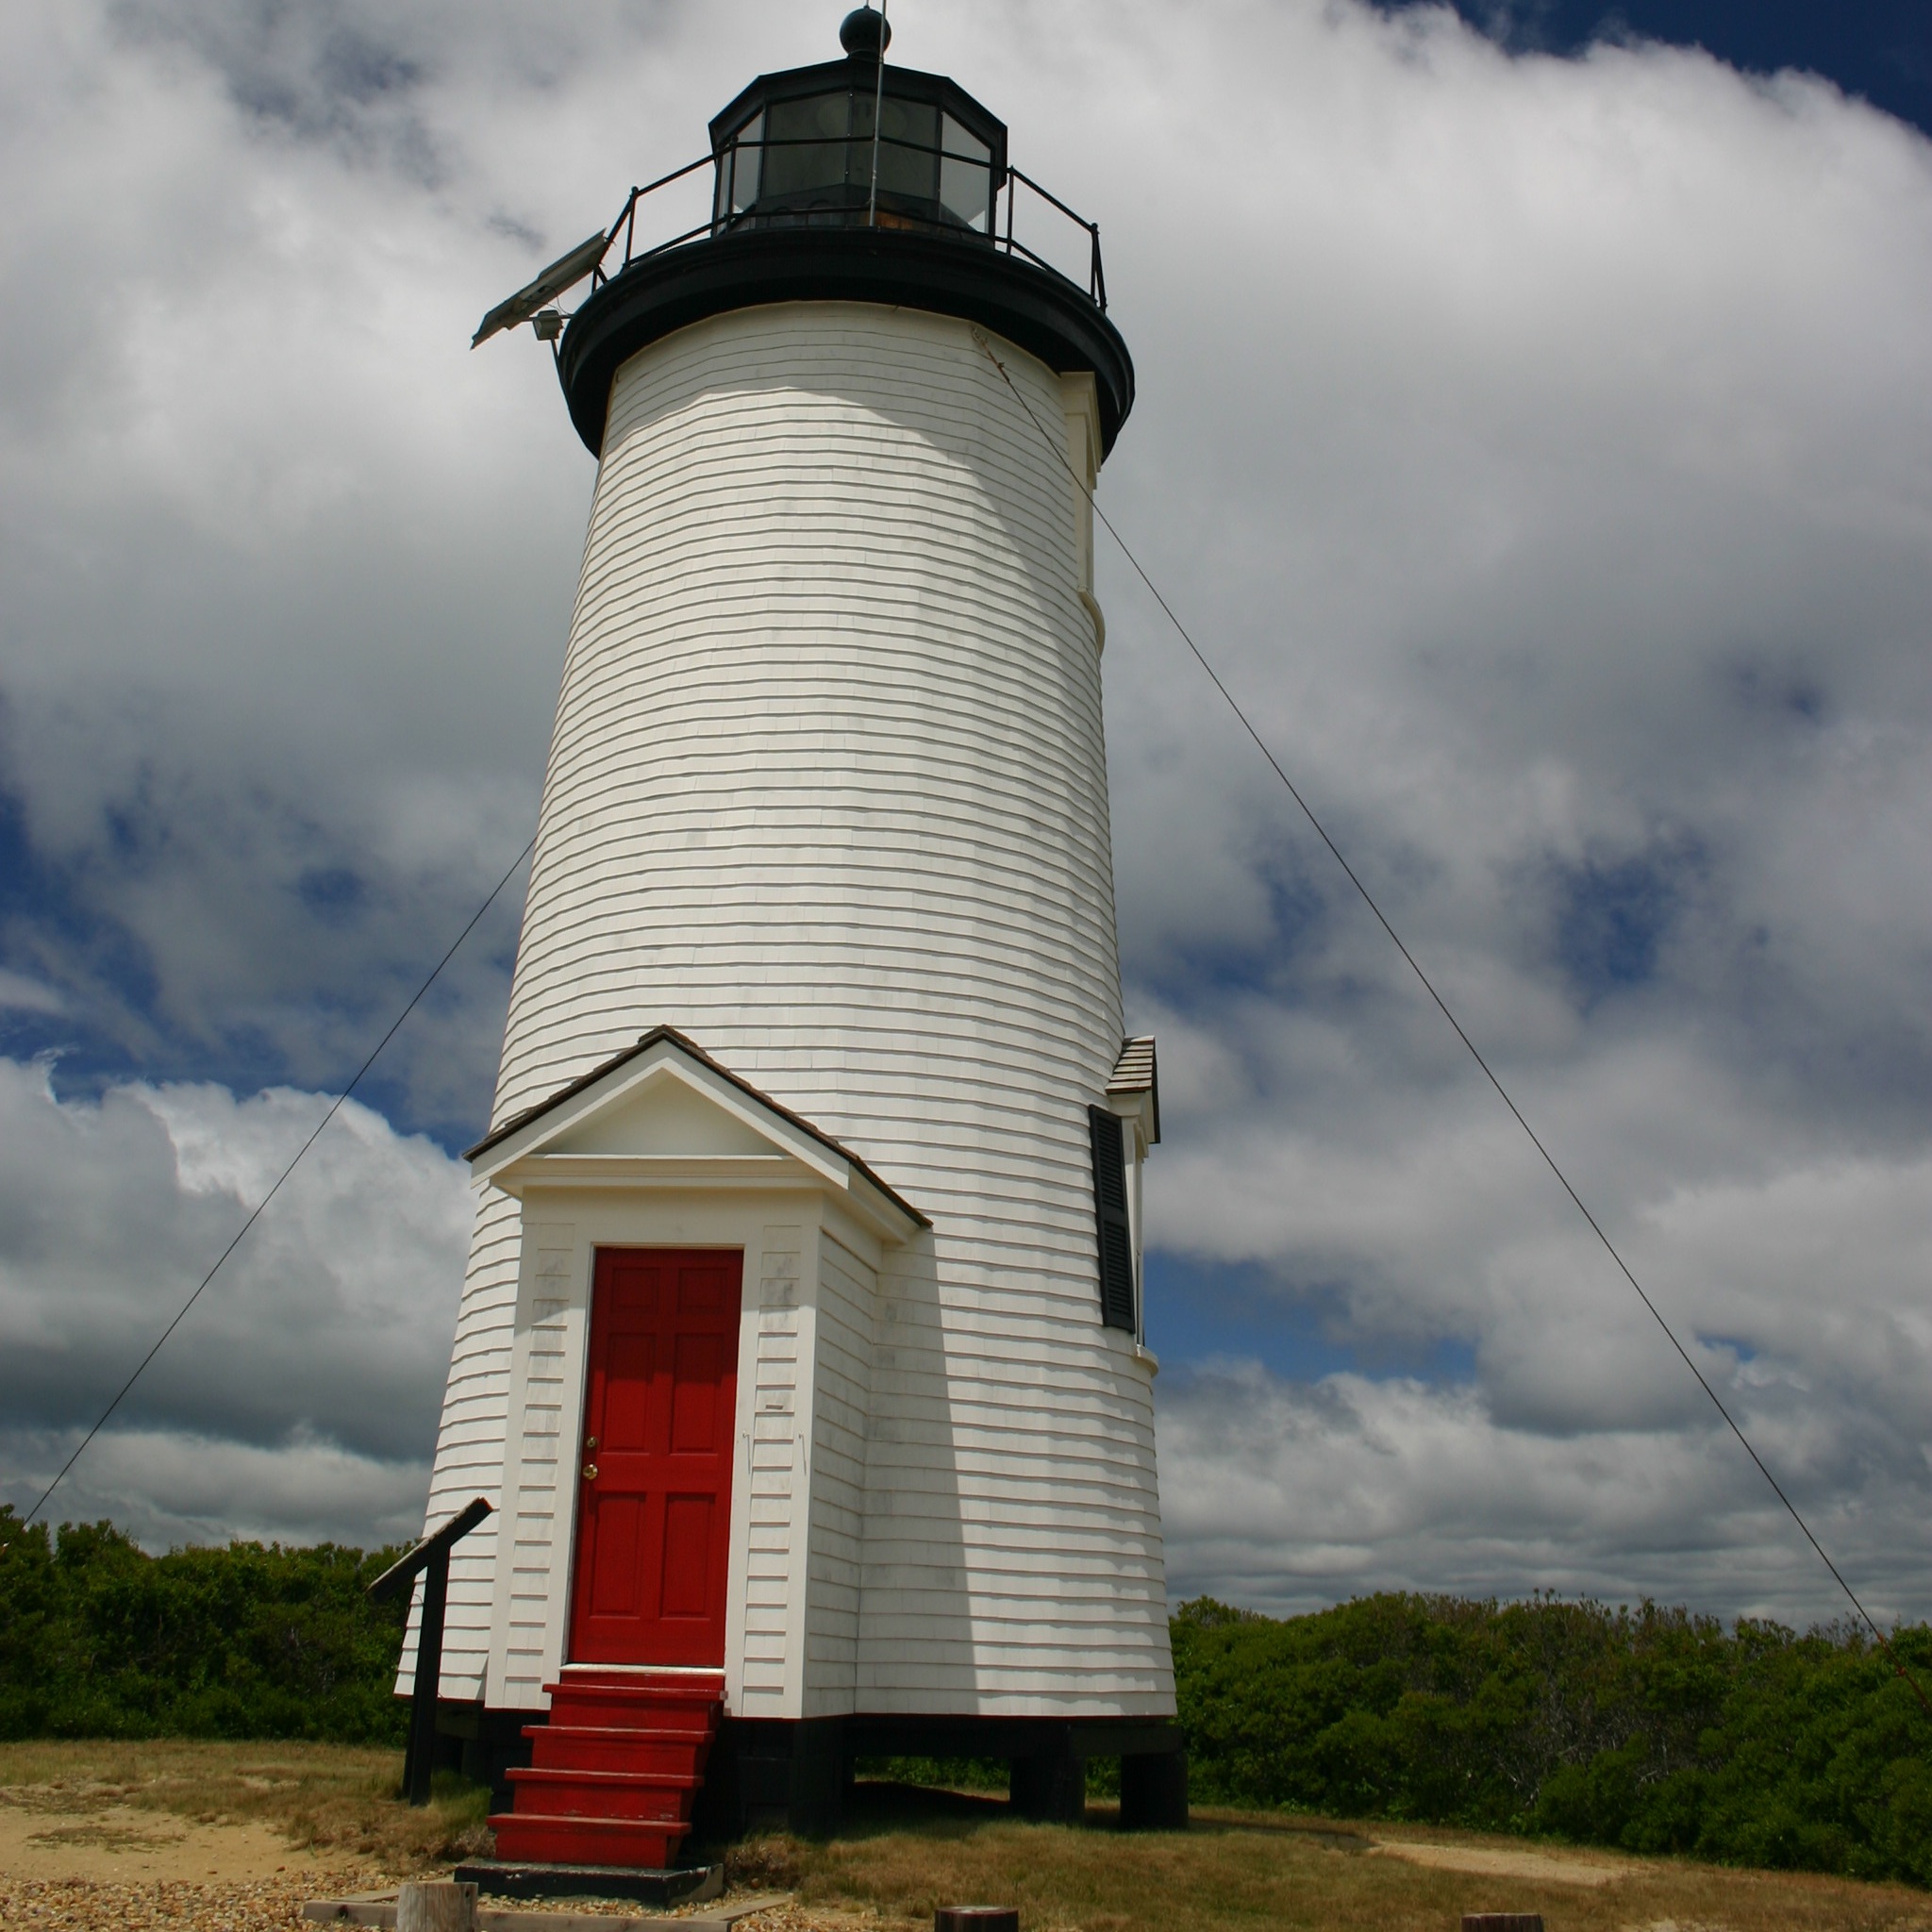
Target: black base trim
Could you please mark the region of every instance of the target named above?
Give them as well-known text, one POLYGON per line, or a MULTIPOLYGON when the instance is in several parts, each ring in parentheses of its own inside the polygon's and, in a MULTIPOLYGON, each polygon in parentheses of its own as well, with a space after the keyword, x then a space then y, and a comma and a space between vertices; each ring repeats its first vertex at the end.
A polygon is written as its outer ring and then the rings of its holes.
MULTIPOLYGON (((715 1845, 764 1829, 820 1836, 836 1832, 843 1817, 858 1759, 867 1757, 972 1757, 1008 1761, 1010 1802, 1021 1816, 1075 1824, 1084 1815, 1086 1761, 1094 1757, 1121 1759, 1121 1823, 1123 1829, 1186 1829, 1189 1816, 1186 1739, 1178 1725, 1163 1720, 1015 1718, 861 1713, 799 1721, 725 1718, 713 1743, 692 1812, 693 1840, 715 1845)), ((544 1723, 543 1713, 443 1704, 438 1715, 446 1748, 459 1743, 465 1774, 492 1784, 492 1810, 508 1811, 514 1803, 506 1769, 530 1762, 531 1747, 523 1727, 544 1723)), ((547 1866, 504 1867, 503 1871, 546 1872, 547 1866)))
POLYGON ((801 1721, 725 1719, 713 1746, 693 1815, 694 1833, 713 1844, 761 1830, 787 1830, 818 1837, 837 1831, 852 1790, 856 1759, 893 1757, 1004 1758, 1009 1766, 1009 1802, 1023 1817, 1075 1824, 1085 1815, 1085 1766, 1089 1758, 1119 1757, 1122 1764, 1122 1826, 1130 1829, 1185 1829, 1188 1822, 1185 1736, 1174 1724, 1144 1720, 1083 1720, 859 1714, 801 1721))

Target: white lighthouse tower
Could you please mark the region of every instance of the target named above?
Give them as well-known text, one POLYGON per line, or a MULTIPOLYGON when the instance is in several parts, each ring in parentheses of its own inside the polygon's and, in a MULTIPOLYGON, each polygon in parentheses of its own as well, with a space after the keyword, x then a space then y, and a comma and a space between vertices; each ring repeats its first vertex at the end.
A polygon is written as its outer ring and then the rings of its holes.
POLYGON ((1132 405, 1133 369, 1098 280, 1070 280, 1015 241, 1006 127, 949 79, 884 64, 880 15, 861 9, 841 28, 845 58, 758 78, 710 124, 715 212, 701 233, 646 253, 649 202, 633 197, 557 348, 571 419, 599 463, 490 1132, 471 1154, 479 1201, 429 1499, 432 1528, 479 1492, 497 1512, 455 1552, 441 1685, 443 1726, 513 1761, 514 1810, 496 1820, 503 1858, 663 1866, 689 1826, 833 1823, 856 1757, 894 1752, 1006 1757, 1028 1814, 1076 1811, 1088 1757, 1119 1757, 1128 1823, 1184 1820, 1156 1475, 1152 1359, 1141 1339, 1139 1167, 1159 1132, 1153 1041, 1123 1039, 1088 490, 1132 405))

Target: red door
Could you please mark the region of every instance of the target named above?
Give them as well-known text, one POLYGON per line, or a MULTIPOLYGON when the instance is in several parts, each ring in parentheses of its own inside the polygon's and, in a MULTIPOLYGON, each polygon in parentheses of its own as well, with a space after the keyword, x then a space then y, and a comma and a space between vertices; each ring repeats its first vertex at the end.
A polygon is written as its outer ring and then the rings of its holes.
POLYGON ((593 1281, 570 1656, 572 1662, 716 1666, 723 1665, 738 1339, 743 1258, 738 1251, 599 1250, 593 1281))

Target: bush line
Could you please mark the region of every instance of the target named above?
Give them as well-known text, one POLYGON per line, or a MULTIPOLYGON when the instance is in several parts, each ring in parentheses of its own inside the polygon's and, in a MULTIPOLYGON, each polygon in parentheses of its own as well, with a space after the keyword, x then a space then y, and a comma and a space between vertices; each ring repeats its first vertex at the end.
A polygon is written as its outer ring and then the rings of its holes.
MULTIPOLYGON (((1639 1852, 1681 1852, 1724 1862, 1932 1883, 1932 1725, 1875 1646, 1849 1626, 1793 1630, 1748 1618, 1732 1624, 1646 1603, 1634 1610, 1541 1596, 1518 1604, 1388 1592, 1282 1621, 1200 1598, 1172 1618, 1178 1707, 1196 1802, 1547 1835, 1639 1852)), ((294 1739, 393 1745, 404 1740, 404 1709, 391 1693, 408 1606, 371 1606, 364 1589, 401 1552, 235 1543, 150 1557, 110 1524, 22 1530, 15 1510, 0 1510, 0 1737, 294 1739)), ((1932 1630, 1918 1624, 1894 1633, 1901 1658, 1932 1678, 1932 1630)), ((1091 1790, 1112 1790, 1114 1765, 1094 1765, 1091 1790)))

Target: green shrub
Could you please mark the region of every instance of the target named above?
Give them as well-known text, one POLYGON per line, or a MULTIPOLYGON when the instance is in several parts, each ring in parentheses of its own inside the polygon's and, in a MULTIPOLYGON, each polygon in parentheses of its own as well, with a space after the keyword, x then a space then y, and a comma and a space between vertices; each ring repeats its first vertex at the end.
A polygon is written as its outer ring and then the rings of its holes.
MULTIPOLYGON (((1545 1834, 1644 1852, 1682 1852, 1732 1862, 1932 1882, 1932 1723, 1880 1648, 1849 1626, 1795 1633, 1746 1619, 1727 1632, 1716 1620, 1646 1604, 1635 1610, 1539 1597, 1517 1605, 1385 1593, 1290 1621, 1268 1620, 1205 1598, 1183 1606, 1173 1621, 1177 1695, 1198 1799, 1545 1834)), ((1932 1632, 1915 1626, 1895 1633, 1894 1650, 1923 1682, 1932 1678, 1932 1632)))
POLYGON ((0 1509, 0 1738, 177 1736, 312 1739, 349 1742, 400 1742, 406 1720, 391 1692, 408 1605, 372 1606, 363 1591, 398 1552, 365 1553, 332 1545, 289 1549, 245 1542, 150 1557, 109 1524, 22 1529, 15 1511, 0 1509))

